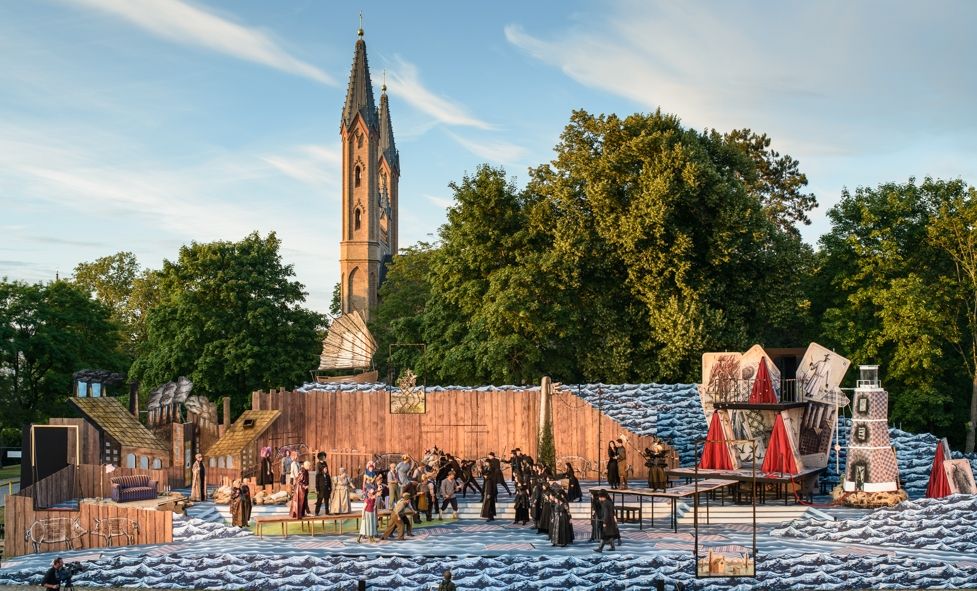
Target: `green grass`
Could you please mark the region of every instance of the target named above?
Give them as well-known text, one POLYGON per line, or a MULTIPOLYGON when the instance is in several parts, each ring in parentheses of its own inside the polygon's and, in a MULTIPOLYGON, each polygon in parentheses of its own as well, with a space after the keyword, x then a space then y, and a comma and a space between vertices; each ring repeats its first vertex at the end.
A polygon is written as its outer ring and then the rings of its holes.
POLYGON ((6 466, 0 468, 0 480, 12 479, 19 479, 20 475, 20 467, 19 463, 14 465, 6 466))

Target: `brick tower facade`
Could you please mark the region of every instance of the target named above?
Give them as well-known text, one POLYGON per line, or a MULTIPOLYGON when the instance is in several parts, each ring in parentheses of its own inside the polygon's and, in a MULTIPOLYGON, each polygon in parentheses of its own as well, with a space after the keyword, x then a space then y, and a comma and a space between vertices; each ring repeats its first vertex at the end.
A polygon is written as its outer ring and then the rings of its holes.
POLYGON ((342 144, 342 234, 340 246, 341 300, 343 313, 359 311, 368 322, 374 317, 378 301, 378 291, 384 277, 387 264, 398 247, 397 214, 399 174, 399 155, 395 145, 385 85, 382 89, 379 109, 375 104, 362 27, 358 33, 340 129, 342 144))

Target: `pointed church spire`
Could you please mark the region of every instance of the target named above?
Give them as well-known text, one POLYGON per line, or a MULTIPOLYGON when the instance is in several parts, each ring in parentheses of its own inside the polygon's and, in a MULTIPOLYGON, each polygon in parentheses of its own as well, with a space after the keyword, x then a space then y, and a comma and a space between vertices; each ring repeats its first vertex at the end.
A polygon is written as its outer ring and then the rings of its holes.
POLYGON ((358 31, 358 38, 355 44, 354 57, 349 80, 346 100, 343 112, 342 124, 345 128, 351 125, 357 113, 361 114, 368 126, 376 129, 378 123, 367 58, 365 41, 363 39, 362 18, 361 14, 361 27, 358 31))
POLYGON ((379 147, 381 156, 385 158, 389 165, 399 172, 399 156, 395 144, 393 130, 389 110, 385 79, 386 75, 384 70, 384 82, 382 89, 380 100, 379 115, 379 126, 380 140, 379 147))

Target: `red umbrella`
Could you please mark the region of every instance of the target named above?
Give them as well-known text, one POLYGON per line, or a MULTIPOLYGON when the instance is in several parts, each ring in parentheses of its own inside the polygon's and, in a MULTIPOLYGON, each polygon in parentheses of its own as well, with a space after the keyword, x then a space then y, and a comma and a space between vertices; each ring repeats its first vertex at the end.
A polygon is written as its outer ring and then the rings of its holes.
POLYGON ((712 417, 699 467, 701 469, 731 470, 733 466, 729 448, 723 431, 719 416, 719 411, 715 411, 712 417))
POLYGON ((946 444, 944 439, 937 443, 937 446, 934 459, 925 496, 928 498, 940 498, 950 495, 950 490, 949 485, 943 465, 945 459, 944 448, 946 444))
POLYGON ((778 402, 776 395, 774 391, 767 366, 766 359, 761 358, 758 367, 757 376, 753 384, 749 398, 749 403, 754 404, 774 404, 778 402))
POLYGON ((797 474, 798 470, 782 416, 778 412, 766 451, 761 470, 766 473, 797 474))

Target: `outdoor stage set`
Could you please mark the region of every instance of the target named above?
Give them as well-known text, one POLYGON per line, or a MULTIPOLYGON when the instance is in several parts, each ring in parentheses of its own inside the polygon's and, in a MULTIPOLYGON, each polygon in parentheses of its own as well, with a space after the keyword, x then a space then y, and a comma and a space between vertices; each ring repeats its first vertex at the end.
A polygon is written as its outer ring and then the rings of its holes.
MULTIPOLYGON (((678 454, 665 441, 631 431, 567 387, 543 378, 539 386, 459 388, 418 387, 408 373, 398 386, 318 380, 292 390, 257 391, 252 394, 252 406, 232 423, 226 398, 220 425, 215 403, 191 394, 192 384, 183 378, 154 390, 143 424, 134 395, 127 408, 103 386, 80 382, 70 401, 82 418, 53 418, 48 425, 31 425, 25 449, 33 450, 25 468, 38 481, 10 499, 6 515, 7 531, 27 534, 8 536, 7 556, 70 547, 167 542, 172 539, 172 515, 186 499, 168 490, 188 486, 193 455, 204 454, 207 484, 213 489, 234 479, 251 480, 252 491, 263 491, 254 481, 263 447, 275 451, 273 492, 281 490, 278 458, 293 450, 308 460, 318 451, 326 451, 333 474, 344 466, 356 484, 368 461, 385 462, 406 453, 419 459, 427 448, 437 447, 461 459, 479 459, 492 450, 504 460, 514 447, 537 458, 539 435, 547 424, 552 426, 558 469, 571 462, 581 480, 599 481, 605 477, 607 442, 623 438, 629 457, 631 490, 615 490, 620 518, 644 526, 648 501, 671 502, 670 526, 677 528, 675 503, 699 503, 705 494, 708 521, 708 497, 724 502, 759 504, 774 496, 793 503, 810 494, 827 466, 841 409, 851 402, 839 387, 850 362, 815 343, 791 367, 756 345, 745 353, 705 353, 699 394, 708 432, 699 445, 696 465, 678 466, 678 454), (666 481, 662 490, 645 489, 649 469, 639 453, 655 446, 664 450, 666 481), (146 494, 142 501, 113 500, 113 486, 127 484, 132 477, 146 494), (56 447, 57 453, 37 453, 44 445, 56 447), (52 464, 35 458, 61 458, 52 464)), ((854 391, 847 467, 838 488, 843 499, 898 492, 898 476, 887 432, 887 396, 877 382, 877 368, 868 367, 854 391)))

